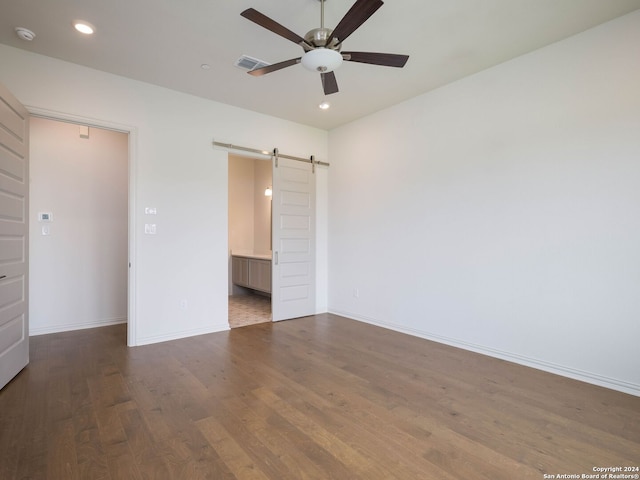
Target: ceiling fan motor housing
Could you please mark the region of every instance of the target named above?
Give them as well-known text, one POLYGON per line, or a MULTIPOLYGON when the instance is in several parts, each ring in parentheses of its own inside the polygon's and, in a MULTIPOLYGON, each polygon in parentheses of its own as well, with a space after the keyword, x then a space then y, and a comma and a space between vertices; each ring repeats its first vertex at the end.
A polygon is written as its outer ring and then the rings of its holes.
POLYGON ((341 45, 336 37, 332 39, 329 45, 327 45, 327 40, 330 36, 333 30, 326 28, 316 28, 309 31, 304 38, 307 43, 303 43, 302 46, 306 52, 317 48, 328 48, 333 50, 340 51, 341 45))

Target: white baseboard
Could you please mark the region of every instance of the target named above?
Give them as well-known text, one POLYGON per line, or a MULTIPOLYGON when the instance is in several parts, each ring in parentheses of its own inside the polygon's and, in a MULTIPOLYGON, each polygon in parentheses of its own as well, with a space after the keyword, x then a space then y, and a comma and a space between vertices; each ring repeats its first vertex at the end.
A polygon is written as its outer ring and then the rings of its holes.
POLYGON ((471 343, 456 339, 433 334, 428 332, 370 318, 359 316, 351 313, 338 310, 330 310, 330 313, 361 322, 370 324, 444 344, 478 353, 566 377, 640 397, 640 385, 590 372, 580 370, 549 362, 495 349, 481 345, 471 343))
POLYGON ((29 324, 29 336, 36 336, 46 334, 57 333, 69 331, 78 330, 108 326, 125 323, 127 322, 127 317, 116 317, 112 318, 86 322, 63 324, 51 325, 53 326, 35 327, 29 324))
MULTIPOLYGON (((127 317, 117 317, 103 320, 79 323, 62 324, 43 327, 34 327, 30 326, 29 336, 34 336, 78 330, 108 326, 127 323, 127 317)), ((199 335, 224 331, 231 329, 227 323, 223 323, 199 329, 186 330, 164 335, 157 335, 141 338, 139 338, 135 346, 145 345, 184 338, 199 335)))
POLYGON ((225 331, 231 329, 226 321, 225 323, 218 324, 198 329, 187 330, 161 335, 155 335, 146 337, 138 338, 136 345, 130 345, 133 346, 140 346, 185 338, 194 336, 225 331))

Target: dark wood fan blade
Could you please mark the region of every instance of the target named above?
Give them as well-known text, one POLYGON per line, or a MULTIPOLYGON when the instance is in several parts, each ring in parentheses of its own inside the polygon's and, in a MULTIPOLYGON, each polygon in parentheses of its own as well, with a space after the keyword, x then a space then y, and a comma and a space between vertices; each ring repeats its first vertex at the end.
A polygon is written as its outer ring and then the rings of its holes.
POLYGON ((297 44, 308 44, 305 39, 263 14, 252 8, 250 8, 243 11, 240 15, 276 34, 297 44))
POLYGON ((335 75, 333 71, 325 73, 321 73, 321 78, 324 91, 325 95, 328 95, 339 92, 337 82, 335 75))
POLYGON ((385 66, 403 68, 409 57, 408 55, 404 55, 370 52, 342 52, 343 60, 348 61, 371 64, 385 66))
POLYGON ((383 5, 383 0, 356 0, 356 1, 351 8, 341 20, 335 28, 326 43, 328 45, 335 37, 341 43, 359 27, 374 13, 383 5))
POLYGON ((256 76, 260 76, 300 63, 301 57, 296 58, 288 60, 256 69, 246 72, 251 75, 256 76))

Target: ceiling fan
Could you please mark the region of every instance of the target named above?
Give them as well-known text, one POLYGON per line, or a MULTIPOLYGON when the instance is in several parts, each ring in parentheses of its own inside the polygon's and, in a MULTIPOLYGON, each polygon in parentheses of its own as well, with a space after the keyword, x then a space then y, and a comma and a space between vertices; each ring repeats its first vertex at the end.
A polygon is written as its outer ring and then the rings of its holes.
POLYGON ((310 30, 303 38, 253 8, 249 8, 241 13, 242 16, 276 34, 301 46, 305 52, 303 56, 252 70, 247 73, 255 76, 259 76, 301 63, 308 70, 320 72, 323 87, 325 95, 339 92, 334 70, 342 64, 343 60, 347 61, 402 68, 408 60, 409 55, 367 52, 341 52, 343 42, 349 36, 383 5, 383 0, 357 0, 333 30, 324 27, 324 0, 321 0, 321 27, 310 30))

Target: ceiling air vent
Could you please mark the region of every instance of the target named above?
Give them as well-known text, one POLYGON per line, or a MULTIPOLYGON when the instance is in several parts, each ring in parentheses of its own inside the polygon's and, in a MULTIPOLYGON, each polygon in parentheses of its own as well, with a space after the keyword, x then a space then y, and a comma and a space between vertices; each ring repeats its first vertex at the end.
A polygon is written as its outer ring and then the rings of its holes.
POLYGON ((254 58, 246 55, 242 55, 235 63, 235 66, 249 71, 259 68, 271 65, 268 63, 254 58))

